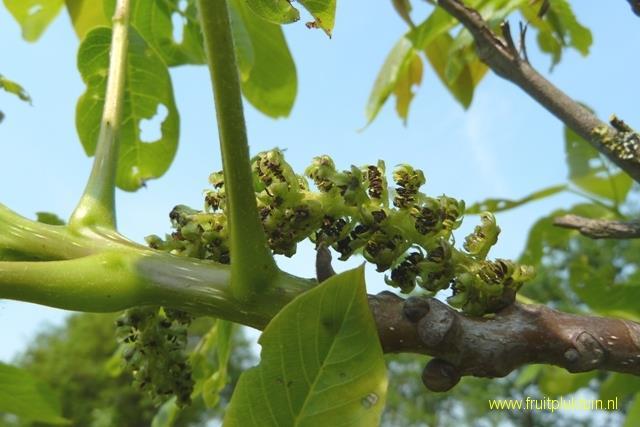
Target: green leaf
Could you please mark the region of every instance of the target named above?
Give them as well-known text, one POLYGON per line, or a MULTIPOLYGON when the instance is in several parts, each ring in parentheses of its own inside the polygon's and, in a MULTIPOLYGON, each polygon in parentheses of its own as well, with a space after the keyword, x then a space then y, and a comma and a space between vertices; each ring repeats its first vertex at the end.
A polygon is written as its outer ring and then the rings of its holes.
POLYGON ((255 13, 262 18, 272 23, 279 24, 286 24, 298 21, 301 18, 298 10, 294 8, 288 0, 246 0, 247 6, 255 13))
POLYGON ((54 213, 46 212, 39 211, 41 212, 36 212, 36 220, 39 222, 51 225, 64 225, 67 223, 54 213))
POLYGON ((597 218, 606 218, 611 216, 611 211, 599 205, 585 203, 576 205, 567 210, 556 210, 549 215, 540 219, 531 227, 523 255, 519 259, 520 263, 537 266, 540 263, 545 252, 554 249, 565 249, 571 237, 577 234, 577 231, 560 228, 553 225, 553 218, 568 214, 597 218))
POLYGON ((132 25, 136 28, 147 43, 151 45, 167 64, 171 66, 186 64, 205 64, 205 56, 202 44, 202 38, 198 21, 195 0, 190 0, 185 2, 178 0, 134 0, 132 7, 131 20, 132 25), (174 39, 174 23, 181 26, 181 40, 174 39))
POLYGON ((111 15, 108 14, 109 8, 105 6, 103 8, 103 3, 109 3, 109 0, 65 0, 66 7, 76 34, 82 40, 89 31, 96 27, 103 26, 111 26, 111 15))
POLYGON ((241 375, 223 423, 225 427, 244 426, 378 426, 386 394, 387 381, 384 360, 374 322, 368 306, 362 267, 335 276, 296 298, 272 319, 260 338, 262 348, 260 364, 241 375))
POLYGON ((419 55, 415 51, 406 63, 401 72, 394 88, 394 93, 396 97, 396 111, 399 117, 400 117, 406 122, 408 115, 410 104, 414 96, 413 90, 413 86, 419 86, 422 81, 423 69, 422 61, 419 55))
POLYGON ((448 32, 452 28, 457 25, 457 21, 443 9, 438 7, 418 26, 407 34, 406 36, 413 44, 416 50, 422 50, 435 39, 444 33, 448 32))
POLYGON ((224 389, 228 382, 228 367, 232 346, 231 346, 233 327, 233 323, 222 320, 217 320, 216 324, 217 330, 216 353, 217 351, 217 369, 203 382, 202 389, 203 398, 206 406, 210 408, 216 407, 219 403, 221 391, 224 389))
POLYGON ((388 98, 394 91, 402 73, 413 60, 416 54, 416 52, 410 40, 404 37, 397 42, 388 55, 382 67, 379 72, 375 82, 366 107, 366 112, 367 124, 373 121, 388 98))
POLYGON ((25 370, 0 362, 0 413, 9 413, 28 420, 60 425, 71 423, 62 416, 61 406, 57 397, 47 384, 41 382, 25 370))
POLYGON ((534 382, 545 368, 544 365, 534 364, 533 365, 529 365, 521 369, 519 373, 514 382, 514 387, 519 389, 524 387, 534 382))
POLYGON ((588 54, 593 40, 590 30, 585 27, 578 21, 573 12, 569 3, 565 0, 554 0, 550 3, 550 7, 543 18, 538 17, 538 13, 540 5, 536 2, 523 2, 520 6, 520 11, 530 25, 538 30, 537 42, 542 51, 550 54, 552 58, 552 67, 561 61, 563 49, 570 47, 574 48, 584 56, 588 54))
POLYGON ((605 381, 600 386, 599 398, 603 400, 609 400, 617 398, 621 400, 625 400, 630 396, 636 393, 640 390, 640 377, 631 374, 611 373, 605 381))
POLYGON ((152 421, 151 427, 172 427, 177 419, 180 412, 180 409, 176 403, 176 399, 175 396, 165 402, 159 409, 152 421))
POLYGON ((631 188, 633 181, 626 173, 618 170, 604 159, 600 155, 590 144, 569 128, 565 126, 565 149, 567 162, 569 169, 569 178, 574 184, 592 194, 609 199, 618 205, 624 201, 631 188))
MULTIPOLYGON (((240 18, 251 42, 253 54, 252 66, 248 75, 242 81, 242 90, 245 97, 256 109, 273 118, 288 116, 295 100, 297 89, 297 79, 295 65, 280 26, 267 22, 256 15, 247 8, 242 0, 230 0, 232 23, 234 25, 234 15, 240 18)), ((240 66, 242 71, 242 60, 240 66)))
POLYGON ((21 27, 22 31, 22 37, 26 40, 31 42, 36 41, 61 10, 63 4, 63 0, 4 0, 4 4, 8 10, 21 27))
POLYGON ((630 404, 627 410, 627 415, 623 427, 637 427, 640 423, 640 393, 638 393, 630 404))
POLYGON ((424 49, 427 57, 432 67, 441 81, 455 98, 465 108, 469 107, 473 98, 474 90, 475 86, 482 78, 486 72, 487 68, 477 60, 475 63, 468 63, 461 67, 460 71, 456 73, 457 77, 450 82, 447 78, 447 68, 450 61, 458 56, 457 60, 461 60, 459 56, 465 54, 460 50, 452 50, 454 40, 448 33, 442 33, 431 41, 424 49))
MULTIPOLYGON (((135 30, 131 27, 127 67, 127 80, 125 84, 123 113, 121 129, 117 177, 117 186, 124 190, 134 191, 144 185, 147 180, 159 177, 166 172, 174 157, 177 148, 179 129, 179 118, 174 99, 170 77, 165 63, 145 42, 135 30), (166 115, 160 127, 161 136, 157 140, 149 142, 142 140, 140 126, 142 121, 164 111, 166 115)), ((111 30, 107 28, 97 28, 88 33, 78 51, 78 68, 87 87, 86 92, 79 98, 76 111, 76 124, 79 136, 86 153, 91 156, 95 151, 101 121, 108 68, 111 30)))
POLYGON ((306 8, 310 12, 314 19, 314 27, 323 29, 328 36, 331 37, 335 22, 336 0, 298 0, 298 2, 306 8))
POLYGON ((21 100, 26 102, 31 103, 31 98, 29 95, 21 85, 13 81, 6 78, 0 74, 0 88, 5 90, 7 92, 12 94, 16 96, 21 100))
POLYGON ((479 214, 486 211, 493 212, 500 212, 515 208, 525 204, 529 202, 549 197, 567 189, 567 185, 557 185, 540 190, 539 190, 529 195, 517 200, 501 199, 495 199, 491 198, 474 204, 465 209, 465 213, 470 214, 479 214))
POLYGON ((591 380, 596 377, 596 372, 571 373, 562 368, 554 366, 547 366, 541 373, 538 383, 537 383, 543 395, 554 398, 574 392, 583 387, 587 386, 591 380))
POLYGON ((243 83, 249 79, 252 70, 255 63, 255 55, 250 34, 245 26, 241 16, 240 16, 235 8, 229 8, 231 28, 240 76, 241 82, 243 83))

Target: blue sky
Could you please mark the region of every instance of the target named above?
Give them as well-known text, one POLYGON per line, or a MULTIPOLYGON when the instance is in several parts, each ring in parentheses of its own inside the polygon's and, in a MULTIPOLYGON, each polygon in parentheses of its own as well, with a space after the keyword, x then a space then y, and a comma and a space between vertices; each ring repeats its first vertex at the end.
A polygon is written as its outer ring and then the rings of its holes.
MULTIPOLYGON (((427 66, 423 83, 412 105, 407 127, 397 118, 390 102, 372 125, 359 132, 365 123, 364 108, 374 79, 389 50, 405 30, 405 25, 394 12, 390 1, 338 0, 337 23, 332 39, 299 23, 284 28, 298 69, 299 93, 292 114, 288 119, 271 120, 247 105, 246 113, 252 152, 280 146, 295 169, 301 172, 316 154, 330 154, 341 168, 384 160, 389 167, 404 162, 423 169, 428 179, 424 191, 435 196, 444 193, 471 203, 489 197, 518 198, 536 190, 566 181, 561 124, 517 88, 489 73, 481 84, 470 109, 465 112, 446 91, 427 66)), ((0 7, 0 74, 19 81, 33 97, 33 107, 0 92, 0 109, 7 115, 0 127, 0 202, 29 218, 42 209, 68 217, 82 191, 91 165, 80 146, 74 127, 75 102, 84 89, 75 65, 77 41, 64 12, 36 44, 23 42, 19 28, 4 9, 0 7)), ((173 166, 165 176, 136 193, 117 193, 119 231, 140 242, 147 234, 162 234, 169 230, 168 213, 178 202, 200 207, 209 172, 220 169, 214 114, 207 71, 204 67, 182 67, 171 71, 181 119, 181 144, 173 166)), ((625 1, 572 1, 578 18, 594 32, 594 45, 588 58, 569 51, 549 78, 572 96, 587 103, 603 117, 614 113, 639 127, 637 70, 640 64, 634 48, 640 45, 640 20, 631 14, 625 1)), ((0 360, 9 361, 44 323, 59 324, 67 312, 18 302, 0 301, 0 360)), ((568 207, 579 199, 565 194, 498 215, 502 235, 491 256, 516 258, 522 251, 529 226, 538 218, 559 207, 568 207)), ((309 247, 301 247, 295 258, 282 262, 290 272, 306 276, 313 276, 313 254, 309 247)), ((531 34, 529 44, 531 62, 546 74, 550 59, 537 54, 531 34)), ((383 290, 383 279, 370 267, 366 278, 371 291, 383 290)), ((476 223, 478 217, 468 216, 458 239, 476 223)), ((426 11, 425 7, 416 9, 416 21, 426 11)), ((336 263, 336 270, 347 268, 336 263)))

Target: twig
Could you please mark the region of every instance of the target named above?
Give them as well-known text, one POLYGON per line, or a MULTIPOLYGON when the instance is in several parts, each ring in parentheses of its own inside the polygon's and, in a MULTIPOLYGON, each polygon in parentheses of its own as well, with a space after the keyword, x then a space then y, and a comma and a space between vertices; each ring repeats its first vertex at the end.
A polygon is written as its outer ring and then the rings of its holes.
POLYGON ((586 218, 575 215, 566 215, 554 219, 554 225, 565 228, 578 230, 582 234, 588 237, 596 239, 606 238, 613 239, 628 239, 640 237, 640 221, 621 221, 598 219, 594 219, 586 218))
POLYGON ((509 43, 494 34, 477 10, 468 7, 460 0, 438 0, 438 4, 470 31, 475 41, 479 58, 499 76, 514 83, 589 143, 632 177, 635 181, 640 182, 640 156, 637 149, 632 155, 625 155, 618 147, 628 137, 601 120, 596 116, 556 87, 530 66, 528 62, 520 60, 519 55, 515 54, 509 43))
POLYGON ((423 373, 423 381, 428 388, 434 391, 445 391, 456 385, 461 376, 492 377, 503 377, 524 364, 549 364, 563 367, 571 372, 581 372, 599 369, 640 375, 640 324, 631 321, 609 318, 566 314, 540 305, 524 305, 516 303, 496 314, 493 318, 477 318, 467 317, 434 298, 412 297, 405 300, 388 291, 371 297, 369 301, 374 315, 383 349, 387 353, 416 352, 430 355, 434 357, 427 365, 423 373))

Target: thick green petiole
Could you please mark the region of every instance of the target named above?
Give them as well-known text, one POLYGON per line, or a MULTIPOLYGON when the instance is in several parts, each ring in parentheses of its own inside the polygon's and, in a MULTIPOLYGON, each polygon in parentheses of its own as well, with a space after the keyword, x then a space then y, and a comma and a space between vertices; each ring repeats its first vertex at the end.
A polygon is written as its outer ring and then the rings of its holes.
POLYGON ((213 262, 176 256, 144 247, 129 241, 117 234, 80 233, 63 226, 52 226, 31 221, 16 214, 0 205, 0 258, 9 251, 39 261, 0 261, 0 298, 12 299, 76 311, 111 312, 142 305, 158 305, 185 310, 195 314, 213 316, 259 328, 263 328, 277 312, 297 295, 309 289, 315 282, 279 272, 269 287, 265 287, 259 300, 248 302, 235 297, 231 288, 231 267, 213 262))
POLYGON ((250 164, 249 148, 245 123, 237 64, 233 42, 227 0, 199 0, 197 2, 213 89, 223 164, 227 202, 227 217, 229 222, 232 277, 231 287, 234 294, 239 300, 249 301, 253 299, 253 295, 264 291, 277 276, 279 272, 268 246, 264 232, 258 216, 250 164))
POLYGON ((113 20, 113 28, 110 57, 109 71, 105 101, 101 124, 92 171, 83 194, 69 221, 69 225, 73 228, 77 228, 98 226, 114 230, 116 226, 115 199, 115 186, 117 169, 118 141, 123 103, 128 43, 128 29, 130 10, 130 0, 118 0, 113 20))

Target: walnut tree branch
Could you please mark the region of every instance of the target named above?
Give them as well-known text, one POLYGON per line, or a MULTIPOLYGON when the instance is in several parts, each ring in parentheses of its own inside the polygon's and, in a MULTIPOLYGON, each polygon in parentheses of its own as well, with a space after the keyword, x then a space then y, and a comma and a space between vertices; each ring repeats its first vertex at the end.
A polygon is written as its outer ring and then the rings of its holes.
POLYGON ((487 23, 477 11, 467 6, 460 0, 438 0, 437 4, 459 21, 472 35, 475 41, 479 58, 498 75, 518 86, 564 123, 632 177, 635 181, 640 182, 640 144, 625 146, 625 142, 631 134, 638 140, 636 132, 623 132, 605 123, 546 79, 516 53, 505 40, 494 34, 487 23))
POLYGON ((596 239, 604 238, 615 239, 627 239, 640 237, 640 221, 622 221, 586 218, 575 215, 566 215, 554 219, 554 225, 565 228, 578 230, 582 234, 588 237, 596 239))
POLYGON ((468 317, 433 298, 411 297, 406 300, 388 292, 369 297, 369 303, 375 319, 383 349, 386 353, 413 352, 427 354, 435 357, 427 365, 423 373, 423 381, 428 388, 434 391, 445 391, 456 385, 461 376, 492 377, 503 377, 522 365, 538 363, 562 366, 572 373, 599 369, 640 375, 640 324, 628 320, 567 314, 540 305, 524 305, 516 303, 497 313, 493 318, 468 317))

